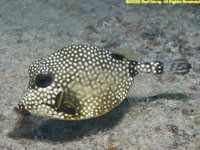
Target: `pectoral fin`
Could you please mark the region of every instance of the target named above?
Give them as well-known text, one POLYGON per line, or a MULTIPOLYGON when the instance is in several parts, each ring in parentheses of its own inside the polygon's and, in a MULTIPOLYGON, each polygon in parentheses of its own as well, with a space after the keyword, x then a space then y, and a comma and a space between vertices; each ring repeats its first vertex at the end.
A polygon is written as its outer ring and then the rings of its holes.
POLYGON ((56 104, 55 104, 57 108, 58 113, 60 111, 61 111, 68 114, 75 115, 76 111, 76 105, 75 107, 76 102, 73 98, 73 97, 70 96, 68 92, 68 94, 64 91, 63 91, 59 93, 56 98, 56 104))

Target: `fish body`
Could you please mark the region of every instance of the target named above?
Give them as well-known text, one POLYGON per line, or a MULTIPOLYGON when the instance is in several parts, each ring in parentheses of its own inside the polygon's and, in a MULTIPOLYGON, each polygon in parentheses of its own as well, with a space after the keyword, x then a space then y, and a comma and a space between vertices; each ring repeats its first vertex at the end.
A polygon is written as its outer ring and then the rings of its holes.
POLYGON ((81 120, 96 117, 104 114, 110 111, 122 102, 125 98, 133 82, 135 76, 140 72, 144 72, 157 74, 161 74, 163 71, 163 63, 161 62, 141 63, 137 61, 127 59, 123 54, 113 53, 107 50, 93 46, 83 45, 73 45, 71 46, 65 47, 55 53, 44 58, 40 58, 31 65, 28 72, 29 74, 29 83, 26 95, 21 99, 16 109, 20 112, 28 112, 32 114, 50 118, 52 119, 71 120, 81 120))

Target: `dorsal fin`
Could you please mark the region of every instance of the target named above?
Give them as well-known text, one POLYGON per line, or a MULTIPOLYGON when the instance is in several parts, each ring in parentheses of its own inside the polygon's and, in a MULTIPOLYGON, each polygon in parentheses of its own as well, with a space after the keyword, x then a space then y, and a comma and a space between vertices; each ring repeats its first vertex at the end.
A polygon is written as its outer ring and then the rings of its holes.
POLYGON ((132 60, 134 60, 141 56, 142 54, 129 51, 128 51, 124 49, 120 48, 121 49, 116 49, 116 50, 112 52, 113 56, 118 56, 115 58, 122 58, 123 59, 124 58, 132 60), (117 57, 120 56, 122 57, 117 57))

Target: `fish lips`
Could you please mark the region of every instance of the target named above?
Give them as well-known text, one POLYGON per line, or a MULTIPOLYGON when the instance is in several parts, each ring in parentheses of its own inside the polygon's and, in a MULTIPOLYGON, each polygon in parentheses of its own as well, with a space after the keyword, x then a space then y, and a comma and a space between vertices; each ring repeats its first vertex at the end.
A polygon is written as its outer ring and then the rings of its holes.
POLYGON ((14 113, 19 117, 17 118, 25 118, 23 117, 28 116, 32 114, 27 110, 25 108, 23 103, 21 101, 18 105, 18 107, 14 107, 13 109, 14 113))

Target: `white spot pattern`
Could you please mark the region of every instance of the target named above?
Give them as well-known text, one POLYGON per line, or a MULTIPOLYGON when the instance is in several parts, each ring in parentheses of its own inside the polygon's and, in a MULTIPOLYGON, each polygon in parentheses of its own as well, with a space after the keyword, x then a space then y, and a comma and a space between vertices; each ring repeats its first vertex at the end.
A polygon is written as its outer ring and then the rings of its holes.
POLYGON ((81 45, 73 45, 71 46, 65 47, 55 53, 50 55, 45 58, 40 58, 31 65, 29 69, 29 85, 27 94, 23 97, 19 103, 19 109, 25 109, 31 113, 38 115, 55 119, 72 120, 86 119, 102 115, 111 110, 122 102, 126 95, 135 76, 139 71, 146 72, 161 73, 162 69, 158 62, 156 63, 141 63, 134 61, 130 66, 130 61, 127 59, 120 60, 120 59, 113 58, 110 51, 93 46, 81 45), (36 83, 36 77, 42 74, 50 74, 53 78, 51 84, 46 87, 39 87, 36 83), (130 76, 130 70, 131 68, 131 75, 130 76))

